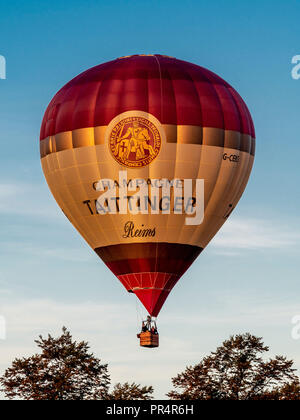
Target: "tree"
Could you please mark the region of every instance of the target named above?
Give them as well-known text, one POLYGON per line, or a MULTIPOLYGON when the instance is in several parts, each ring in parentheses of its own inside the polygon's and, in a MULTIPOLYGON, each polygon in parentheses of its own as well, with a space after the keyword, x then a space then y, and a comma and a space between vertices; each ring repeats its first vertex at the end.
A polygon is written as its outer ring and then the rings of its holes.
POLYGON ((294 373, 296 369, 293 369, 293 361, 289 360, 282 356, 278 356, 265 362, 261 355, 269 351, 268 347, 263 345, 262 338, 247 334, 232 336, 213 352, 196 365, 187 367, 185 371, 171 379, 175 389, 166 394, 171 399, 176 400, 180 399, 221 400, 247 400, 270 399, 276 400, 285 399, 300 399, 300 387, 298 378, 294 373))
POLYGON ((150 400, 153 398, 152 395, 154 391, 152 386, 146 387, 148 386, 141 387, 141 385, 134 383, 130 384, 127 382, 123 384, 117 383, 114 387, 113 392, 109 395, 109 399, 116 400, 150 400))
POLYGON ((300 400, 300 384, 298 379, 297 381, 285 385, 277 391, 277 398, 275 399, 282 400, 300 400))
POLYGON ((101 364, 101 360, 88 352, 89 348, 88 343, 73 341, 70 333, 64 326, 62 335, 58 338, 54 338, 50 335, 45 339, 41 336, 35 342, 42 351, 40 354, 36 354, 28 358, 16 359, 12 362, 12 366, 6 370, 3 376, 0 380, 2 386, 2 390, 9 399, 17 398, 28 400, 77 400, 106 399, 108 394, 110 379, 107 368, 107 364, 101 364))
POLYGON ((281 387, 275 389, 268 393, 269 392, 267 392, 259 397, 259 396, 255 399, 274 400, 300 400, 300 384, 299 379, 298 381, 291 383, 289 383, 281 387))

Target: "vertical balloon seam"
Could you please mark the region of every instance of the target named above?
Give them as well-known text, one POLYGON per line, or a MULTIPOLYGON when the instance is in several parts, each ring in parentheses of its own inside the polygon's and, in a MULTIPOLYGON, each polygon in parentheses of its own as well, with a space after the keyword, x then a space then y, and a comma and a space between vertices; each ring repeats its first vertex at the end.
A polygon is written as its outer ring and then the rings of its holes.
MULTIPOLYGON (((176 94, 173 82, 173 80, 169 72, 169 71, 168 67, 164 65, 164 70, 165 74, 169 76, 170 85, 172 89, 172 97, 174 98, 175 106, 176 118, 175 116, 176 126, 176 131, 178 130, 177 125, 178 127, 177 108, 177 101, 176 94)), ((176 148, 175 157, 175 163, 173 167, 173 180, 174 178, 176 173, 176 169, 178 152, 178 131, 177 134, 176 148)), ((170 216, 172 216, 168 214, 166 219, 165 238, 165 242, 168 242, 167 234, 168 232, 168 228, 170 221, 170 216)), ((161 89, 163 89, 163 85, 164 81, 162 78, 161 83, 161 89)), ((168 296, 170 292, 175 284, 174 284, 168 292, 167 294, 168 296)), ((166 288, 167 284, 168 283, 165 283, 164 288, 166 288)), ((166 279, 166 274, 165 276, 164 283, 166 279)), ((164 64, 163 62, 162 65, 164 64)))
MULTIPOLYGON (((218 90, 217 90, 215 85, 213 82, 212 87, 214 90, 219 103, 220 104, 221 114, 223 118, 223 128, 222 132, 223 140, 223 150, 224 152, 225 143, 225 139, 226 125, 224 117, 224 113, 222 101, 219 94, 218 90)), ((212 198, 216 189, 220 176, 220 172, 223 164, 223 160, 221 159, 220 158, 218 168, 216 172, 216 174, 214 186, 211 191, 206 205, 206 209, 208 209, 212 198)), ((201 166, 201 162, 200 161, 199 167, 201 166)))
MULTIPOLYGON (((223 121, 223 127, 222 132, 223 142, 222 140, 223 145, 223 149, 224 151, 225 135, 225 128, 226 130, 225 123, 223 109, 222 103, 220 99, 214 83, 208 78, 206 74, 203 74, 203 78, 207 80, 208 83, 210 83, 211 87, 215 94, 215 98, 217 101, 219 105, 220 113, 222 117, 223 121)), ((216 185, 220 170, 222 164, 222 160, 220 159, 219 158, 218 166, 215 171, 214 181, 215 180, 214 186, 210 192, 209 196, 206 199, 206 206, 204 212, 204 218, 205 216, 205 210, 209 207, 209 203, 211 198, 213 195, 216 185)), ((200 170, 201 166, 201 159, 199 163, 199 167, 198 171, 200 170)), ((199 176, 199 171, 198 174, 197 179, 199 176)))
MULTIPOLYGON (((161 69, 159 60, 155 55, 154 58, 157 64, 159 73, 160 83, 160 117, 162 120, 163 116, 163 105, 162 86, 162 82, 161 69)), ((153 288, 155 286, 158 278, 157 270, 158 256, 158 245, 156 241, 155 248, 155 273, 152 285, 153 288)), ((148 168, 148 173, 150 180, 151 178, 151 165, 149 165, 148 168)), ((152 295, 151 307, 153 307, 153 297, 152 295)), ((148 214, 148 223, 150 219, 150 214, 148 214)), ((166 144, 164 144, 163 147, 166 147, 166 144)))
MULTIPOLYGON (((253 162, 253 160, 251 157, 252 142, 253 140, 251 135, 250 149, 249 147, 248 156, 248 161, 247 170, 242 173, 242 178, 240 183, 239 188, 236 189, 236 193, 234 196, 234 200, 231 200, 235 202, 237 197, 242 194, 244 190, 246 187, 250 174, 253 162)), ((241 121, 242 120, 241 116, 241 112, 240 105, 247 117, 248 127, 246 128, 251 128, 251 123, 252 119, 249 111, 248 108, 243 100, 237 92, 232 88, 229 91, 229 92, 239 111, 239 116, 241 121), (237 102, 236 96, 237 96, 239 100, 239 105, 237 102)), ((242 129, 244 130, 244 128, 242 125, 242 129)), ((255 135, 254 131, 252 135, 255 135)))
MULTIPOLYGON (((243 131, 243 127, 240 112, 240 110, 233 98, 229 89, 226 89, 227 93, 230 98, 231 98, 232 104, 234 104, 235 112, 236 110, 236 115, 238 118, 240 122, 240 126, 239 139, 240 139, 238 148, 241 149, 242 134, 240 133, 243 131)), ((233 189, 234 182, 236 181, 237 175, 237 173, 234 177, 234 173, 236 169, 233 166, 231 169, 231 178, 230 183, 226 184, 226 189, 223 191, 222 198, 230 193, 231 189, 233 189)), ((223 149, 225 152, 226 144, 226 133, 225 131, 224 144, 224 149, 223 149)), ((222 165, 224 168, 225 163, 222 159, 222 165)), ((218 183, 218 179, 216 184, 217 185, 218 183)), ((229 201, 229 196, 228 199, 229 201)))
MULTIPOLYGON (((188 80, 191 82, 190 84, 198 104, 197 110, 200 116, 200 119, 201 125, 203 121, 202 114, 201 102, 198 91, 195 85, 195 81, 192 75, 190 74, 189 69, 184 68, 180 69, 188 80)), ((201 132, 202 136, 197 144, 197 145, 201 150, 203 146, 203 131, 201 132)), ((180 231, 178 240, 181 241, 183 240, 182 237, 184 226, 185 225, 181 225, 181 229, 180 231)), ((194 197, 194 194, 196 186, 194 185, 193 184, 193 188, 192 192, 194 197)), ((199 171, 200 162, 198 165, 198 170, 196 171, 199 171)), ((202 152, 200 155, 200 159, 201 161, 202 152)), ((177 141, 178 143, 180 139, 178 137, 177 141)), ((176 158, 176 162, 175 166, 177 164, 177 160, 176 158)))
MULTIPOLYGON (((157 63, 159 71, 160 85, 160 117, 163 122, 163 109, 164 111, 163 102, 163 84, 161 66, 159 58, 155 55, 154 57, 157 63)), ((155 272, 157 272, 158 254, 158 244, 156 241, 155 250, 155 272)), ((151 308, 153 308, 153 304, 154 296, 152 291, 151 308)), ((158 274, 155 274, 155 286, 157 281, 158 277, 158 274)), ((165 140, 164 147, 166 147, 166 137, 165 140)), ((163 288, 164 286, 165 288, 165 282, 164 284, 163 288)), ((166 276, 165 274, 164 277, 166 276)))

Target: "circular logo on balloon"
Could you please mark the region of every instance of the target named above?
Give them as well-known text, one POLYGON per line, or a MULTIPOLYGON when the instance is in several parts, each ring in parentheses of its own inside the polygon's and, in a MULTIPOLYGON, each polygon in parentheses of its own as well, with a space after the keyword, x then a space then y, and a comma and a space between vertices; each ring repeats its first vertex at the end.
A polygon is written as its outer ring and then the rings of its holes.
MULTIPOLYGON (((162 142, 162 136, 157 124, 146 117, 136 114, 134 115, 129 115, 122 119, 116 118, 120 121, 113 120, 113 124, 110 124, 110 130, 108 138, 108 143, 111 154, 118 163, 129 168, 140 168, 149 165, 158 155, 160 151, 162 142)), ((140 114, 148 114, 140 112, 140 114)))

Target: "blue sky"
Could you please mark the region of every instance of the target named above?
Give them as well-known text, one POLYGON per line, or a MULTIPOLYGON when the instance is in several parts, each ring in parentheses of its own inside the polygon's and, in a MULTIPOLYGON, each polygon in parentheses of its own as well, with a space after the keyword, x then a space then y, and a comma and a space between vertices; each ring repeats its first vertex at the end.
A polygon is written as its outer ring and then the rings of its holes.
POLYGON ((291 79, 292 57, 300 53, 299 36, 300 1, 177 1, 42 1, 0 1, 0 52, 7 60, 7 80, 0 80, 0 315, 5 317, 7 325, 7 339, 0 341, 0 370, 4 369, 14 357, 33 353, 33 340, 38 334, 50 332, 57 335, 62 325, 69 327, 76 338, 89 340, 93 351, 109 363, 113 381, 135 380, 156 387, 156 397, 162 397, 170 388, 170 378, 211 351, 231 334, 248 331, 263 337, 274 353, 284 354, 294 359, 300 369, 299 342, 291 338, 291 318, 300 312, 299 258, 300 254, 299 192, 300 80, 291 79), (217 73, 235 87, 245 100, 253 116, 257 137, 257 150, 254 168, 248 186, 240 203, 231 218, 173 291, 160 315, 161 347, 154 351, 139 348, 135 337, 141 309, 107 269, 60 212, 45 183, 39 161, 39 128, 44 111, 55 92, 74 76, 92 66, 117 57, 135 53, 162 53, 199 64, 217 73))

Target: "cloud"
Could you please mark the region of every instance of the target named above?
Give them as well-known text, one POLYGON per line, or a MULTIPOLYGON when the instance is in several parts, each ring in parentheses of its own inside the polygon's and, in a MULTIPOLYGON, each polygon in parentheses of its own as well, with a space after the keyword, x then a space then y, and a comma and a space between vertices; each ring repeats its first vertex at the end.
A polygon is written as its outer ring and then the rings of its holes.
MULTIPOLYGON (((300 314, 300 304, 293 302, 287 304, 283 304, 271 298, 254 296, 247 296, 240 294, 233 294, 232 291, 225 293, 223 290, 222 293, 214 293, 214 308, 208 311, 206 307, 202 309, 197 307, 197 313, 190 316, 188 322, 189 326, 197 326, 200 328, 210 324, 217 325, 221 327, 228 326, 241 330, 246 326, 251 325, 255 328, 265 324, 269 327, 288 328, 292 317, 296 314, 300 314), (223 309, 216 310, 216 306, 223 309), (224 313, 220 318, 220 312, 224 313)), ((184 315, 172 314, 172 321, 178 326, 187 324, 187 319, 184 315)), ((167 315, 166 319, 167 323, 169 318, 167 315)))
POLYGON ((226 222, 213 240, 211 244, 217 253, 234 253, 234 250, 282 249, 288 249, 300 243, 300 232, 283 227, 280 220, 275 220, 275 221, 256 219, 233 219, 226 222))
POLYGON ((35 260, 36 258, 43 259, 47 259, 49 263, 56 260, 83 263, 90 261, 93 261, 94 254, 91 252, 85 252, 85 248, 83 246, 80 241, 77 248, 66 243, 66 247, 61 247, 53 245, 50 247, 46 242, 46 244, 40 241, 40 245, 33 245, 32 242, 28 242, 19 235, 20 240, 17 242, 2 240, 0 240, 0 248, 2 244, 3 249, 2 253, 13 255, 15 255, 17 248, 18 250, 18 256, 22 255, 29 260, 35 260), (20 243, 22 243, 22 247, 20 247, 20 243))
POLYGON ((60 210, 45 186, 39 185, 8 183, 0 183, 0 214, 6 218, 2 234, 0 238, 0 246, 3 255, 14 255, 17 249, 18 255, 23 255, 28 259, 44 258, 42 259, 86 262, 92 259, 92 253, 87 253, 83 252, 82 240, 74 243, 73 238, 77 236, 74 229, 60 210), (69 232, 64 236, 61 232, 69 232), (59 235, 56 236, 59 228, 59 235))
POLYGON ((25 184, 21 182, 19 183, 0 183, 0 214, 10 215, 8 216, 17 215, 39 217, 55 218, 63 220, 64 218, 59 209, 51 197, 50 193, 44 185, 25 184))

